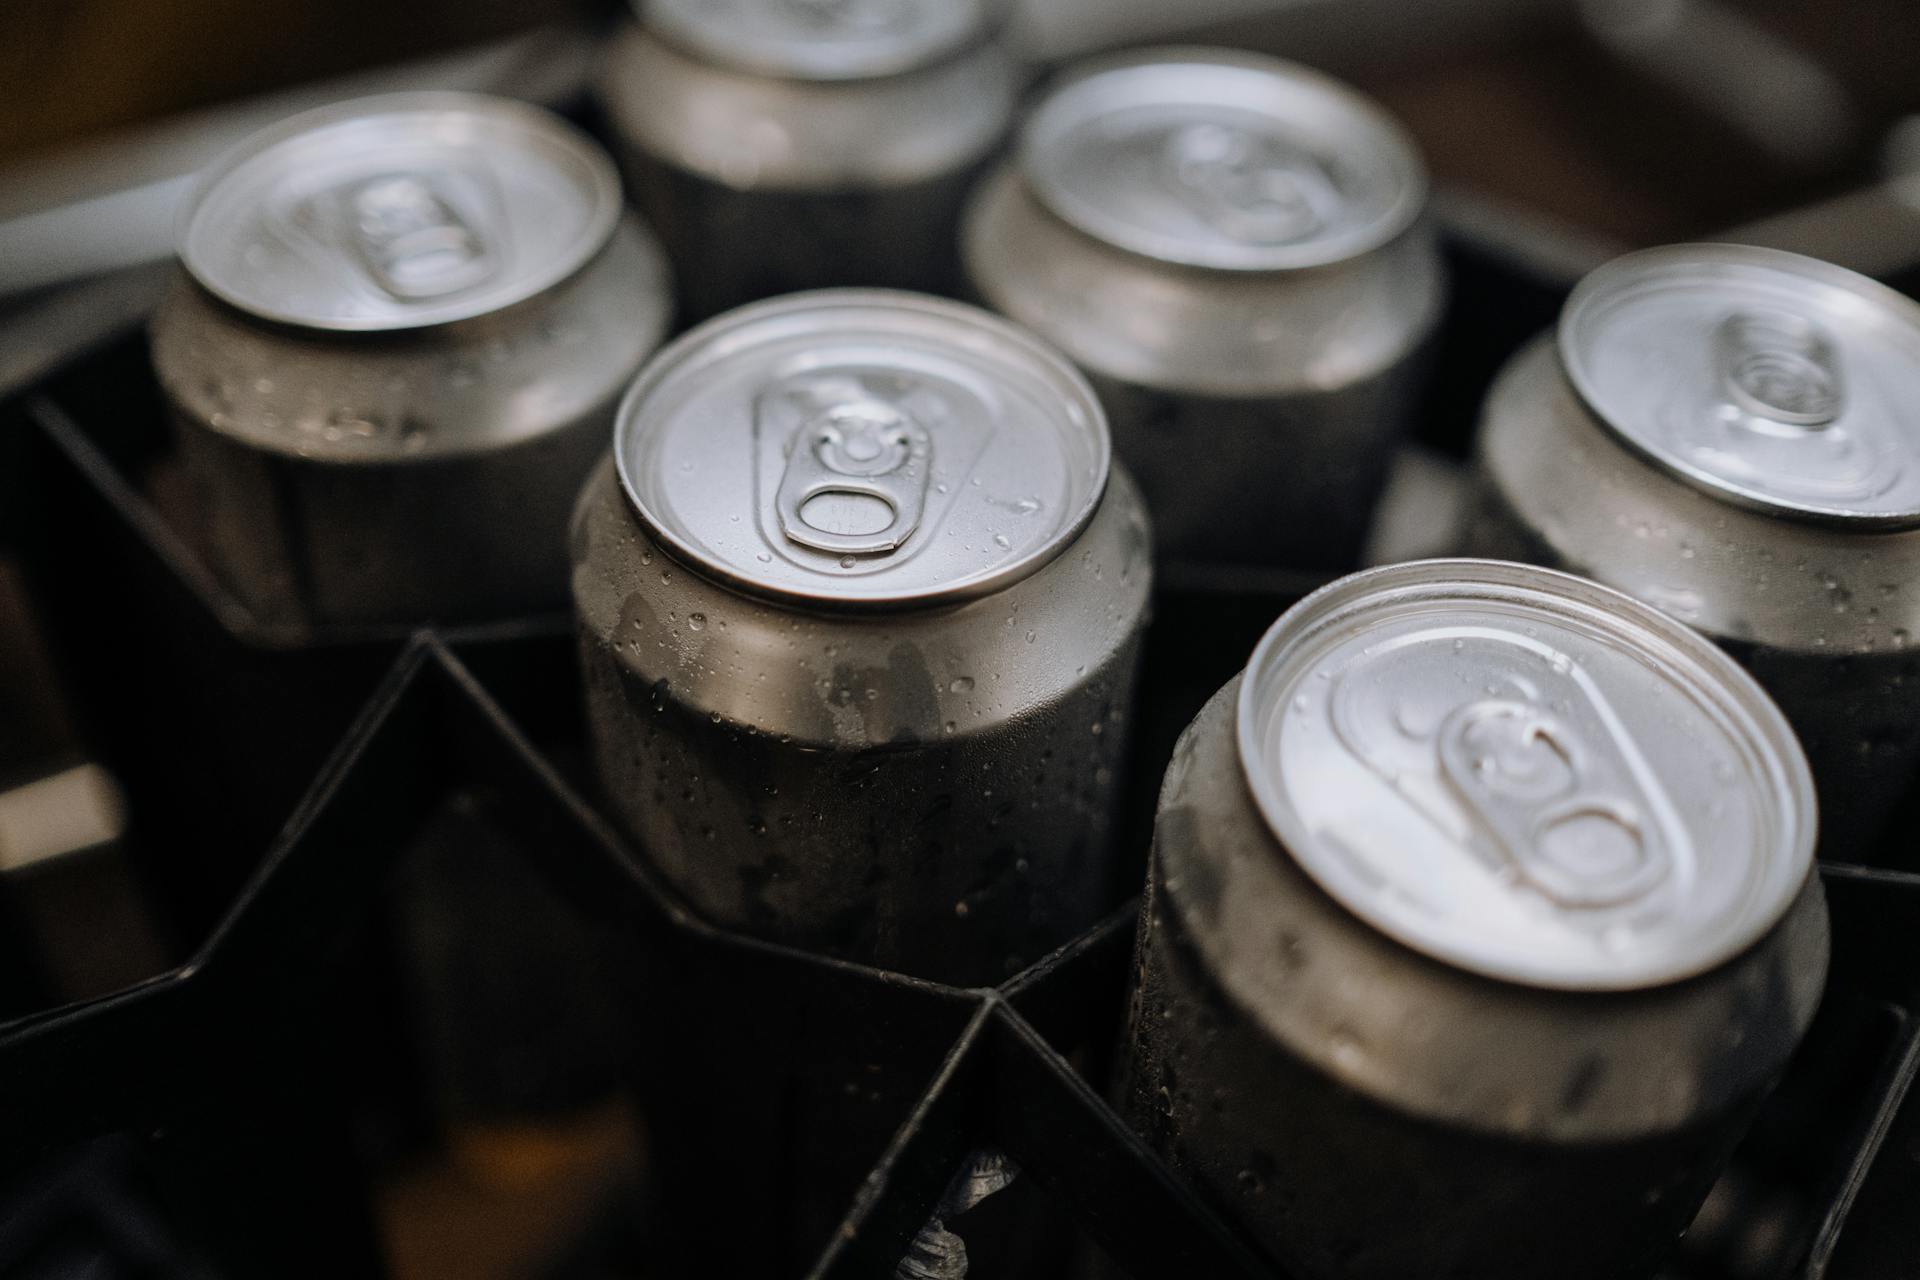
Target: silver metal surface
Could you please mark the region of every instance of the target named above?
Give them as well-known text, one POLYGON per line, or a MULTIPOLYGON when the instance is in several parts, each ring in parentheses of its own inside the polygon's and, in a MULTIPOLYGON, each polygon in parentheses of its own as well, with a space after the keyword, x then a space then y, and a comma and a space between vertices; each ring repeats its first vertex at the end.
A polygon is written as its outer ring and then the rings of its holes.
POLYGON ((184 413, 251 449, 315 461, 374 463, 485 452, 539 437, 560 421, 601 406, 605 423, 636 370, 664 337, 672 308, 668 276, 657 243, 630 217, 589 267, 550 291, 532 308, 383 341, 372 335, 345 343, 322 334, 257 323, 183 284, 162 307, 153 322, 154 356, 163 387, 184 413))
POLYGON ((1114 858, 1114 816, 1151 575, 1146 520, 1137 492, 1117 468, 1093 519, 1062 554, 995 594, 934 608, 831 613, 740 592, 679 564, 635 512, 607 463, 594 477, 575 516, 573 577, 595 763, 608 804, 652 864, 707 918, 753 935, 964 986, 998 981, 1084 930, 1130 894, 1114 858))
POLYGON ((633 22, 615 31, 597 81, 633 198, 664 237, 682 284, 686 315, 697 320, 760 298, 811 288, 862 285, 951 293, 959 282, 953 244, 967 186, 1010 129, 1024 75, 1003 40, 987 37, 918 70, 852 81, 805 80, 737 71, 695 56, 633 22))
POLYGON ((573 580, 596 765, 609 803, 651 861, 707 918, 757 936, 965 986, 996 981, 1085 928, 1127 894, 1113 859, 1113 822, 1135 670, 1150 591, 1149 529, 1136 489, 1108 459, 1104 426, 1092 392, 1064 360, 1012 326, 961 304, 903 294, 846 290, 791 297, 736 311, 691 332, 649 364, 623 406, 615 453, 583 493, 573 532, 573 580), (835 539, 872 539, 870 551, 845 550, 835 539))
POLYGON ((682 563, 722 582, 772 597, 815 606, 921 606, 992 593, 1030 574, 1063 551, 1090 519, 1107 485, 1110 442, 1095 393, 1069 364, 1021 330, 974 308, 910 294, 848 290, 795 295, 730 313, 687 334, 650 363, 622 404, 616 435, 616 463, 624 489, 652 534, 682 563))
POLYGON ((1341 263, 1402 234, 1424 206, 1425 172, 1410 138, 1391 117, 1346 86, 1292 63, 1224 50, 1160 49, 1094 63, 1051 92, 1023 129, 1020 156, 1025 182, 1053 214, 1097 239, 1160 261, 1225 270, 1273 271, 1341 263))
POLYGON ((439 90, 493 93, 551 105, 575 98, 586 80, 592 46, 585 31, 547 27, 477 47, 300 86, 208 110, 184 113, 131 130, 24 160, 0 172, 0 295, 172 258, 178 247, 179 219, 197 189, 196 173, 262 127, 328 103, 399 91, 439 90))
MULTIPOLYGON (((1478 444, 1476 489, 1459 549, 1471 554, 1528 560, 1582 574, 1646 601, 1710 636, 1753 673, 1790 720, 1808 756, 1820 799, 1820 856, 1846 861, 1911 858, 1906 842, 1881 844, 1920 764, 1920 690, 1912 639, 1920 633, 1920 529, 1773 514, 1733 501, 1652 461, 1597 416, 1572 387, 1550 334, 1515 356, 1488 394, 1478 444)), ((1712 374, 1712 345, 1694 354, 1702 377, 1712 374)), ((1845 365, 1846 386, 1856 384, 1865 370, 1845 365)), ((1899 388, 1883 384, 1869 394, 1894 397, 1899 388)))
POLYGON ((1911 419, 1911 396, 1920 379, 1920 305, 1863 277, 1819 261, 1773 250, 1721 245, 1680 245, 1624 255, 1584 278, 1562 311, 1557 341, 1570 381, 1592 410, 1625 441, 1658 465, 1717 496, 1775 515, 1893 528, 1920 523, 1920 426, 1911 419))
MULTIPOLYGON (((565 607, 567 519, 581 483, 607 447, 618 398, 665 333, 673 305, 659 246, 634 217, 577 203, 576 214, 616 218, 607 236, 576 215, 565 253, 538 262, 536 250, 559 247, 518 222, 493 223, 493 214, 542 215, 582 193, 560 187, 518 204, 519 183, 553 178, 535 165, 491 189, 492 176, 525 159, 508 144, 549 135, 561 157, 592 145, 530 107, 438 95, 329 110, 317 135, 299 121, 261 156, 316 147, 339 164, 305 170, 303 180, 324 187, 323 207, 366 195, 386 213, 342 241, 315 235, 283 243, 319 288, 294 309, 286 273, 249 277, 241 245, 207 245, 217 262, 236 268, 236 299, 253 299, 286 325, 221 301, 184 271, 151 322, 154 368, 175 420, 186 481, 169 513, 263 630, 299 639, 326 628, 404 628, 431 621, 479 621, 565 607), (386 131, 401 121, 403 171, 363 149, 332 157, 336 128, 386 131), (417 302, 403 296, 469 280, 476 261, 502 272, 417 302), (562 279, 551 275, 578 252, 575 241, 593 247, 562 279), (463 203, 490 188, 498 202, 463 203), (335 332, 364 322, 380 326, 371 332, 335 332), (442 129, 446 157, 427 144, 442 129)), ((612 177, 603 158, 578 171, 612 177)), ((245 160, 215 190, 245 179, 245 160)))
POLYGON ((937 61, 980 39, 998 18, 993 0, 635 0, 635 11, 647 27, 697 56, 725 67, 774 76, 823 81, 857 80, 908 73, 937 61))
MULTIPOLYGON (((1242 769, 1237 730, 1238 678, 1209 703, 1177 745, 1161 794, 1121 1074, 1122 1109, 1152 1145, 1270 1254, 1283 1272, 1310 1280, 1399 1280, 1422 1275, 1474 1276, 1477 1280, 1606 1280, 1654 1274, 1706 1194, 1754 1109, 1777 1080, 1816 1011, 1826 974, 1827 923, 1818 877, 1806 876, 1785 915, 1752 946, 1690 980, 1631 991, 1559 990, 1487 978, 1409 948, 1323 891, 1261 814, 1242 769)), ((1412 829, 1395 848, 1368 841, 1392 865, 1445 849, 1434 835, 1412 829)), ((1383 785, 1369 799, 1390 817, 1408 806, 1383 785)), ((1663 781, 1672 794, 1694 775, 1691 767, 1663 781)), ((1349 830, 1365 813, 1358 804, 1340 820, 1349 830)), ((1676 733, 1666 747, 1682 755, 1690 745, 1676 733)), ((1446 876, 1452 860, 1437 855, 1435 875, 1446 876)), ((1434 898, 1423 875, 1408 886, 1434 898)), ((1684 697, 1661 709, 1689 714, 1684 697)))
POLYGON ((208 292, 262 319, 328 331, 386 331, 444 324, 493 312, 539 294, 574 274, 600 251, 621 215, 620 180, 604 153, 576 129, 537 107, 479 95, 409 94, 358 100, 304 113, 252 137, 209 173, 184 225, 181 254, 185 266, 208 292))
POLYGON ((1333 897, 1393 938, 1444 961, 1496 979, 1571 990, 1627 990, 1678 981, 1720 965, 1774 927, 1809 874, 1816 825, 1811 777, 1785 720, 1747 674, 1695 632, 1619 593, 1564 574, 1510 563, 1440 560, 1379 568, 1344 579, 1297 604, 1268 633, 1250 660, 1237 711, 1241 765, 1262 812, 1292 857, 1333 897))
MULTIPOLYGON (((1152 508, 1163 561, 1202 568, 1231 565, 1328 570, 1350 568, 1357 561, 1393 448, 1411 423, 1429 342, 1445 300, 1444 274, 1431 228, 1418 218, 1384 243, 1328 263, 1320 257, 1334 242, 1246 246, 1242 264, 1321 261, 1306 269, 1208 269, 1154 258, 1094 235, 1058 215, 1036 191, 1031 176, 1051 162, 1035 141, 1073 137, 1073 131, 1035 125, 1020 161, 1004 166, 975 191, 962 229, 962 257, 974 288, 989 304, 1061 348, 1087 373, 1107 406, 1117 454, 1140 480, 1152 508)), ((1070 80, 1037 114, 1044 123, 1055 102, 1090 93, 1093 108, 1131 76, 1166 76, 1176 88, 1225 78, 1214 98, 1230 98, 1247 84, 1297 93, 1310 109, 1299 128, 1317 127, 1328 101, 1352 105, 1316 77, 1295 78, 1285 65, 1229 52, 1149 51, 1070 80)), ((1143 208, 1186 210, 1169 225, 1191 229, 1206 225, 1192 208, 1166 199, 1159 160, 1144 167, 1109 166, 1103 184, 1142 181, 1143 208)), ((1331 172, 1376 172, 1393 165, 1365 151, 1375 135, 1359 129, 1339 139, 1362 150, 1325 156, 1331 172)), ((1263 207, 1259 180, 1227 164, 1199 206, 1219 215, 1214 196, 1252 193, 1255 214, 1263 207)), ((1211 233, 1196 242, 1201 248, 1230 249, 1237 241, 1211 233)), ((1064 122, 1087 116, 1085 103, 1056 118, 1064 122)))

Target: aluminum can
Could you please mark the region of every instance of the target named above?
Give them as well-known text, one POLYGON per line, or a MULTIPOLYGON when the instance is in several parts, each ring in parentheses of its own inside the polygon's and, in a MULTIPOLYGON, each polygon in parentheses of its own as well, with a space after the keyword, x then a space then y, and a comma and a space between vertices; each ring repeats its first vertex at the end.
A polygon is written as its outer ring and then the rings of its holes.
POLYGON ((1773 1085, 1816 1009, 1827 964, 1827 912, 1810 859, 1816 818, 1809 773, 1784 719, 1748 675, 1684 625, 1609 589, 1548 570, 1489 561, 1421 561, 1341 578, 1288 611, 1180 740, 1162 794, 1139 940, 1123 1096, 1129 1116, 1213 1202, 1299 1277, 1595 1278, 1646 1275, 1687 1224, 1754 1108, 1773 1085))
POLYGON ((609 45, 600 79, 601 95, 636 202, 662 234, 681 284, 686 315, 698 320, 747 302, 803 289, 857 284, 950 293, 959 282, 954 242, 966 191, 1009 131, 1022 81, 1020 68, 1001 36, 1003 5, 994 0, 657 0, 641 4, 609 45))
POLYGON ((970 307, 903 292, 848 290, 795 295, 736 311, 695 329, 652 360, 620 408, 613 460, 591 479, 575 521, 574 574, 592 741, 608 801, 654 863, 709 920, 762 937, 957 984, 994 982, 1084 929, 1126 895, 1110 857, 1112 814, 1150 577, 1148 524, 1133 485, 1115 466, 1097 398, 1065 360, 1018 328, 970 307))
POLYGON ((663 254, 635 218, 623 213, 618 173, 600 149, 576 129, 537 107, 482 96, 434 93, 372 97, 299 115, 248 139, 207 177, 183 224, 180 277, 152 320, 152 354, 193 490, 193 527, 215 569, 261 624, 298 631, 485 619, 566 607, 566 522, 580 485, 605 447, 620 394, 664 335, 672 307, 663 254))
POLYGON ((973 289, 990 305, 1061 347, 1092 378, 1107 407, 1118 454, 1142 483, 1166 564, 1341 569, 1356 565, 1394 446, 1408 428, 1446 288, 1436 240, 1423 216, 1426 174, 1411 138, 1380 108, 1339 83, 1293 64, 1233 51, 1162 49, 1089 64, 1052 91, 1024 125, 1015 158, 988 179, 969 204, 962 253, 973 289))
POLYGON ((1628 254, 1592 272, 1572 293, 1555 330, 1517 355, 1488 395, 1478 449, 1478 497, 1464 542, 1471 552, 1528 559, 1584 574, 1656 605, 1712 637, 1750 669, 1789 717, 1811 762, 1822 807, 1822 856, 1848 861, 1876 860, 1893 812, 1920 773, 1920 666, 1911 641, 1920 630, 1920 434, 1913 427, 1911 401, 1920 386, 1920 305, 1858 275, 1812 259, 1771 250, 1719 245, 1682 245, 1628 254))

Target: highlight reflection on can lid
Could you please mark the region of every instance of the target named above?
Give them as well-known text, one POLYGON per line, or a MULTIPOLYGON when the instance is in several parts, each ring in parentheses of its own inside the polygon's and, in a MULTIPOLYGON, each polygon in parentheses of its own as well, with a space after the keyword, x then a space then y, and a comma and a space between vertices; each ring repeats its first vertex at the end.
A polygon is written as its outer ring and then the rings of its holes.
POLYGON ((1028 121, 1021 143, 1021 166, 1029 187, 1055 214, 1084 232, 1117 247, 1170 263, 1226 270, 1268 271, 1311 267, 1343 261, 1392 240, 1417 217, 1425 201, 1425 170, 1407 134, 1383 110, 1342 84, 1291 63, 1227 50, 1163 49, 1101 62, 1050 94, 1028 121))
POLYGON ((187 217, 180 256, 191 275, 213 295, 262 319, 330 331, 389 331, 441 324, 486 314, 537 295, 575 273, 603 247, 621 214, 621 190, 613 165, 592 140, 548 112, 517 102, 458 92, 385 95, 336 105, 293 117, 248 139, 209 175, 187 217))
POLYGON ((1371 925, 1424 954, 1495 979, 1556 989, 1627 990, 1673 982, 1714 968, 1758 940, 1784 914, 1810 871, 1816 816, 1809 768, 1781 713, 1730 659, 1681 624, 1609 588, 1553 571, 1495 561, 1416 562, 1354 574, 1290 608, 1257 646, 1240 693, 1237 730, 1244 772, 1263 815, 1289 853, 1325 891, 1371 925))
POLYGON ((635 0, 640 17, 651 30, 697 56, 720 65, 791 79, 827 81, 857 80, 907 73, 946 57, 981 38, 994 23, 998 0, 635 0))
POLYGON ((621 482, 639 515, 676 558, 713 578, 757 594, 823 607, 900 607, 951 601, 990 593, 1034 571, 1062 550, 1089 520, 1105 490, 1111 453, 1105 419, 1092 389, 1063 358, 1022 329, 971 307, 910 293, 848 289, 796 294, 739 309, 696 328, 656 356, 629 391, 616 422, 615 461, 621 482))
POLYGON ((1920 524, 1920 424, 1911 407, 1920 384, 1920 305, 1853 272, 1801 255, 1743 246, 1699 244, 1665 247, 1624 255, 1591 272, 1574 291, 1558 323, 1559 350, 1568 377, 1588 406, 1617 436, 1658 466, 1722 500, 1781 516, 1856 526, 1895 527, 1920 524))

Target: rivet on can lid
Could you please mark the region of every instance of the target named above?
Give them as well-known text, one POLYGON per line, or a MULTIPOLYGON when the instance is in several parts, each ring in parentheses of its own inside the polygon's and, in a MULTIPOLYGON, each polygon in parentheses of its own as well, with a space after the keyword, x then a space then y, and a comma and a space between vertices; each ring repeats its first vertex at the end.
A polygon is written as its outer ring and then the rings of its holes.
POLYGON ((1091 387, 1067 362, 1025 331, 974 308, 919 295, 879 290, 829 290, 791 295, 741 309, 699 326, 656 356, 626 395, 616 425, 615 460, 622 485, 639 515, 676 558, 713 578, 756 594, 819 607, 904 607, 963 599, 996 591, 1047 563, 1084 528, 1105 490, 1111 452, 1104 417, 1091 387))
POLYGON ((1555 571, 1488 561, 1425 561, 1359 573, 1329 586, 1287 611, 1257 646, 1240 693, 1237 739, 1254 800, 1286 850, 1325 891, 1369 924, 1424 954, 1493 979, 1557 989, 1628 990, 1674 982, 1711 969, 1757 941, 1785 912, 1811 869, 1815 811, 1809 768, 1782 715, 1738 665, 1683 625, 1616 591, 1555 571))
POLYGON ((180 253, 185 267, 208 292, 265 320, 330 331, 386 331, 436 325, 483 315, 535 296, 577 272, 607 241, 621 213, 621 190, 613 165, 590 139, 548 112, 521 103, 463 93, 381 95, 298 115, 249 138, 209 174, 187 216, 180 253))
POLYGON ((1656 465, 1721 500, 1785 517, 1870 527, 1920 525, 1920 423, 1910 406, 1920 382, 1920 305, 1862 276, 1802 255, 1742 246, 1699 244, 1666 247, 1624 255, 1593 271, 1575 289, 1559 319, 1559 351, 1569 379, 1586 404, 1619 438, 1656 465))
POLYGON ((999 0, 635 0, 639 17, 649 29, 696 56, 720 65, 789 79, 827 81, 868 79, 906 73, 940 60, 981 39, 994 25, 999 0))
POLYGON ((1416 218, 1425 200, 1425 170, 1408 135, 1384 111, 1338 82, 1284 61, 1224 50, 1168 49, 1103 61, 1051 93, 1031 117, 1021 140, 1021 166, 1028 185, 1055 214, 1089 235, 1120 248, 1171 263, 1226 270, 1265 271, 1321 266, 1347 260, 1393 239, 1416 218))

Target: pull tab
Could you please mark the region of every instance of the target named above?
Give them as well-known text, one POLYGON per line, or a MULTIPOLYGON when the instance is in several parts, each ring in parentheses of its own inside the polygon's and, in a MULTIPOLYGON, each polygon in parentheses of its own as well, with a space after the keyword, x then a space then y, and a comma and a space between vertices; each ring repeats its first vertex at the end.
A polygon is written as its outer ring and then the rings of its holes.
POLYGON ((1308 239, 1336 220, 1342 199, 1328 171, 1311 155, 1244 128, 1215 123, 1198 123, 1179 129, 1168 137, 1163 158, 1174 190, 1198 216, 1241 243, 1284 244, 1308 239))
POLYGON ((352 243, 364 267, 384 291, 402 301, 434 299, 466 289, 487 280, 496 271, 495 255, 477 231, 460 214, 454 204, 421 175, 397 174, 372 178, 353 188, 345 197, 352 243))
POLYGON ((1715 333, 1721 379, 1731 402, 1745 412, 1778 423, 1813 428, 1824 427, 1838 417, 1844 405, 1844 389, 1834 348, 1824 330, 1812 320, 1783 311, 1737 311, 1722 322, 1715 333))
POLYGON ((915 532, 923 515, 930 472, 931 440, 921 424, 891 405, 869 400, 835 405, 816 414, 793 435, 775 502, 781 531, 792 542, 824 552, 857 555, 894 552, 915 532), (875 524, 872 530, 830 528, 826 509, 816 505, 837 496, 864 500, 838 512, 853 523, 875 524), (861 506, 872 508, 873 520, 859 520, 861 506), (885 504, 884 518, 875 504, 885 504))
POLYGON ((1574 909, 1618 906, 1643 896, 1667 876, 1675 860, 1657 824, 1650 822, 1635 801, 1638 789, 1622 763, 1609 753, 1585 751, 1567 726, 1535 704, 1492 698, 1458 707, 1440 726, 1437 743, 1442 774, 1520 877, 1560 905, 1574 909))

